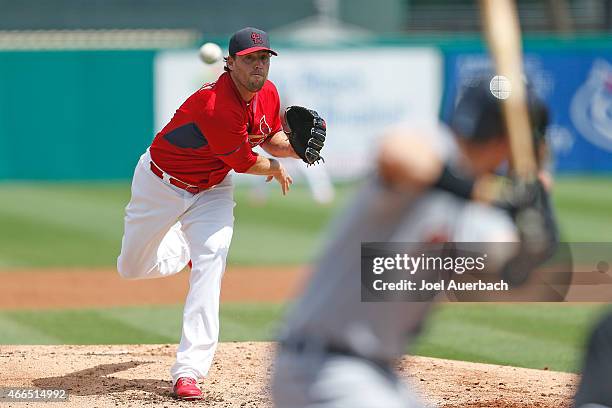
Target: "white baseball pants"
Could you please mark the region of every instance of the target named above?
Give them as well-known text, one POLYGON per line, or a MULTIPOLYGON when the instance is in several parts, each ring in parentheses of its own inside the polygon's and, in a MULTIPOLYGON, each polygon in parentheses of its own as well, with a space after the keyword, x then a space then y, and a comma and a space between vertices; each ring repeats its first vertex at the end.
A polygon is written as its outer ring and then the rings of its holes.
POLYGON ((213 188, 194 195, 175 186, 153 174, 150 168, 150 155, 148 150, 141 157, 136 167, 131 188, 132 197, 126 209, 121 252, 117 264, 119 274, 125 279, 142 279, 164 277, 178 273, 192 260, 189 291, 184 305, 182 336, 177 352, 177 360, 170 370, 174 383, 181 377, 202 378, 208 373, 218 343, 219 323, 219 302, 221 283, 233 231, 233 209, 235 205, 233 198, 233 187, 230 175, 213 188))

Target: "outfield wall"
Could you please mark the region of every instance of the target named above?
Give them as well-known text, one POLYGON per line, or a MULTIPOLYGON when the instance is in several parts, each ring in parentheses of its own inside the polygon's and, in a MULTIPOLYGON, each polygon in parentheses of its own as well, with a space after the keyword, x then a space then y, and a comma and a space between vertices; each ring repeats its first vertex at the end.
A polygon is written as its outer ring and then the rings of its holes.
MULTIPOLYGON (((0 52, 0 179, 74 180, 79 179, 129 179, 137 158, 183 98, 203 83, 214 79, 222 69, 221 65, 205 66, 198 61, 195 47, 189 50, 91 51, 36 51, 0 52)), ((479 39, 458 37, 427 39, 383 38, 352 45, 319 47, 302 47, 277 41, 280 57, 273 61, 270 76, 278 85, 284 104, 304 104, 318 110, 329 122, 330 129, 326 157, 330 173, 337 179, 359 176, 366 168, 372 147, 383 128, 399 120, 447 114, 462 83, 490 66, 479 39)), ((553 124, 549 136, 556 156, 555 169, 559 172, 612 172, 612 37, 573 39, 531 39, 526 42, 526 69, 537 91, 551 105, 553 124)))
POLYGON ((154 51, 90 51, 0 52, 0 179, 122 179, 130 177, 139 153, 150 142, 153 131, 153 65, 154 51))

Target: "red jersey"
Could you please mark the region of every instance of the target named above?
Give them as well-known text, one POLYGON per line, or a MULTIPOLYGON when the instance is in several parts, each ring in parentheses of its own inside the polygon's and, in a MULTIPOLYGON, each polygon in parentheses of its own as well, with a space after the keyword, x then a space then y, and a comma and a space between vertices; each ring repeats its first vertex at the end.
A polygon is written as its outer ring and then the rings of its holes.
POLYGON ((257 154, 251 150, 282 129, 280 118, 280 99, 276 88, 271 81, 266 81, 262 88, 249 103, 244 101, 228 72, 220 76, 216 82, 205 85, 193 94, 182 104, 168 124, 157 134, 150 148, 152 160, 163 170, 170 175, 186 183, 203 188, 208 188, 220 183, 231 169, 240 173, 244 172, 254 165, 257 159, 257 154))

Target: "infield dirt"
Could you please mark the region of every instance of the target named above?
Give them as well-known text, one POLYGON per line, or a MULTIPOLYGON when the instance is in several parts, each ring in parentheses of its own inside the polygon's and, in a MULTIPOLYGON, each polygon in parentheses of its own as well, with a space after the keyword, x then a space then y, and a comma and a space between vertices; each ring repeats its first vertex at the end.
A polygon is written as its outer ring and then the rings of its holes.
MULTIPOLYGON (((0 273, 0 309, 32 309, 151 305, 180 304, 184 302, 188 288, 189 273, 185 271, 172 276, 158 279, 132 280, 124 280, 112 269, 41 269, 24 270, 5 270, 0 273)), ((292 297, 302 284, 308 273, 308 268, 266 267, 229 267, 224 275, 221 302, 284 302, 292 297)))
MULTIPOLYGON (((272 407, 269 390, 268 381, 272 368, 271 364, 273 343, 221 343, 213 366, 207 378, 202 383, 206 398, 197 402, 181 402, 172 397, 168 370, 174 359, 175 345, 53 346, 0 346, 0 361, 3 387, 32 387, 48 389, 66 389, 70 400, 52 406, 113 408, 118 407, 238 407, 261 408, 272 407)), ((492 408, 529 407, 552 408, 569 407, 576 378, 573 374, 416 357, 405 357, 398 365, 402 378, 409 382, 424 399, 438 407, 483 407, 492 408)), ((26 403, 0 403, 7 407, 40 407, 40 402, 26 403)))

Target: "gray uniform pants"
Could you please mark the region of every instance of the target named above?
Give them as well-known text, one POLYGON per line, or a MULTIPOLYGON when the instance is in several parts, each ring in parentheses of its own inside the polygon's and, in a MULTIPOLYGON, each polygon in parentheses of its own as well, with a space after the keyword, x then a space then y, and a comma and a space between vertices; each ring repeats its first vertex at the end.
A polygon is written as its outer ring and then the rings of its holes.
POLYGON ((575 398, 575 407, 580 408, 609 408, 612 404, 612 314, 607 314, 596 326, 590 336, 582 372, 581 380, 575 398))
POLYGON ((384 368, 370 361, 357 357, 331 353, 297 353, 290 351, 279 350, 277 354, 272 389, 276 408, 420 408, 424 407, 392 370, 384 368))

